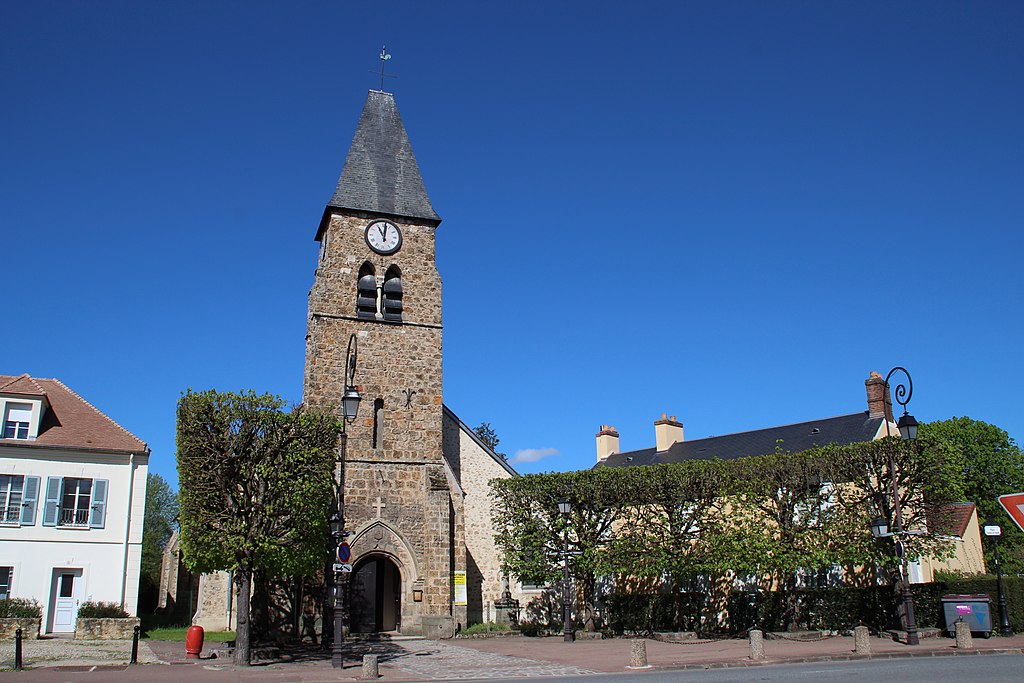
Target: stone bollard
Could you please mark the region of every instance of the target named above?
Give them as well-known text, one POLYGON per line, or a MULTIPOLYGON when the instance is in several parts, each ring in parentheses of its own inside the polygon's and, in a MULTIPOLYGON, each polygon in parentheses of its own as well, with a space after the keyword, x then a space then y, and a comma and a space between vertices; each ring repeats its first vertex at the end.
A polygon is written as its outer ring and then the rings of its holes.
POLYGON ((765 658, 763 636, 763 631, 756 629, 752 629, 749 633, 749 658, 753 660, 761 660, 765 658))
POLYGON ((631 642, 630 665, 626 668, 634 669, 645 668, 649 668, 646 651, 646 642, 642 639, 633 639, 631 642))
POLYGON ((366 654, 368 655, 363 655, 360 679, 376 680, 379 676, 378 665, 378 655, 372 654, 366 654))
POLYGON ((960 620, 955 623, 955 633, 956 649, 973 649, 973 641, 969 625, 961 620, 960 620))
POLYGON ((871 651, 870 646, 869 630, 867 626, 858 626, 854 628, 855 650, 855 654, 860 655, 870 655, 871 651))

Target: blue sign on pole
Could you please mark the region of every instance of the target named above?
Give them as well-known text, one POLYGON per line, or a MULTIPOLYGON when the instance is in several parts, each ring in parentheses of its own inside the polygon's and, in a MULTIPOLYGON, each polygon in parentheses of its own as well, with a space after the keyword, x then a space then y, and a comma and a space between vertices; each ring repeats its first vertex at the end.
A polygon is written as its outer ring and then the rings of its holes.
POLYGON ((343 542, 338 546, 337 551, 337 557, 338 561, 343 563, 347 563, 351 557, 351 553, 349 544, 347 542, 343 542))

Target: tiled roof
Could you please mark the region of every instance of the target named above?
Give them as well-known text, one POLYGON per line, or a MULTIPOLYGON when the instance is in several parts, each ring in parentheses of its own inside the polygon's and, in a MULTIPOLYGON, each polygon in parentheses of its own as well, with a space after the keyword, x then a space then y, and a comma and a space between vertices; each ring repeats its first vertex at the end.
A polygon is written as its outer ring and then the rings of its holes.
POLYGON ((933 521, 939 533, 943 533, 963 538, 976 507, 975 503, 968 502, 950 503, 942 505, 937 516, 933 521))
POLYGON ((434 210, 426 191, 415 156, 392 94, 378 91, 370 91, 334 193, 327 205, 325 220, 332 208, 347 209, 422 219, 436 223, 441 219, 434 210))
POLYGON ((24 375, 17 377, 0 375, 0 394, 45 395, 50 407, 43 417, 36 440, 0 439, 0 445, 16 445, 22 447, 50 447, 129 452, 143 452, 149 450, 144 442, 119 425, 57 379, 35 378, 24 375), (34 385, 37 391, 29 393, 20 389, 34 385))
POLYGON ((0 393, 15 394, 33 396, 42 396, 46 393, 33 378, 26 373, 16 377, 6 377, 0 376, 0 393))
POLYGON ((777 445, 786 451, 797 452, 830 444, 844 445, 872 440, 881 424, 882 417, 873 418, 864 412, 757 430, 674 443, 666 451, 658 452, 653 448, 613 454, 599 464, 612 467, 645 465, 680 462, 685 460, 728 459, 769 454, 775 452, 777 445))

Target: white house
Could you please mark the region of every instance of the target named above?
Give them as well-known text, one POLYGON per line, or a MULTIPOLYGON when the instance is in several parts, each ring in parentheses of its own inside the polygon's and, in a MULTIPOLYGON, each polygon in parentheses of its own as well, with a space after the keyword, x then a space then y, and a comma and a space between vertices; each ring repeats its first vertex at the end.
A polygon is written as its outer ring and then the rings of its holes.
POLYGON ((3 421, 0 436, 0 597, 36 599, 43 607, 43 633, 67 633, 74 632, 78 606, 82 601, 115 602, 135 616, 137 605, 149 451, 146 444, 113 421, 59 381, 21 375, 16 377, 0 375, 0 415, 3 421))

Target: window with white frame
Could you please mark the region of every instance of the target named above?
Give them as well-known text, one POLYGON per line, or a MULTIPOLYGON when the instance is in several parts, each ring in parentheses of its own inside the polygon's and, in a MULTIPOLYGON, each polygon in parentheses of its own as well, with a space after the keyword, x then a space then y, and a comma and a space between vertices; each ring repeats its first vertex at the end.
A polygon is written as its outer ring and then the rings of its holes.
POLYGON ((27 440, 29 437, 29 428, 32 412, 32 408, 30 404, 13 403, 8 403, 5 416, 4 415, 3 438, 8 439, 16 439, 27 440))
POLYGON ((105 521, 105 514, 108 485, 108 481, 101 479, 66 477, 48 477, 47 482, 42 525, 72 528, 103 528, 105 521))
POLYGON ((35 513, 40 481, 40 477, 8 474, 2 474, 0 478, 0 525, 33 525, 35 521, 35 513))
POLYGON ((0 567, 0 600, 6 600, 10 598, 11 594, 11 588, 13 577, 13 567, 0 567))
POLYGON ((0 524, 20 524, 24 483, 24 477, 20 475, 0 475, 0 524))

